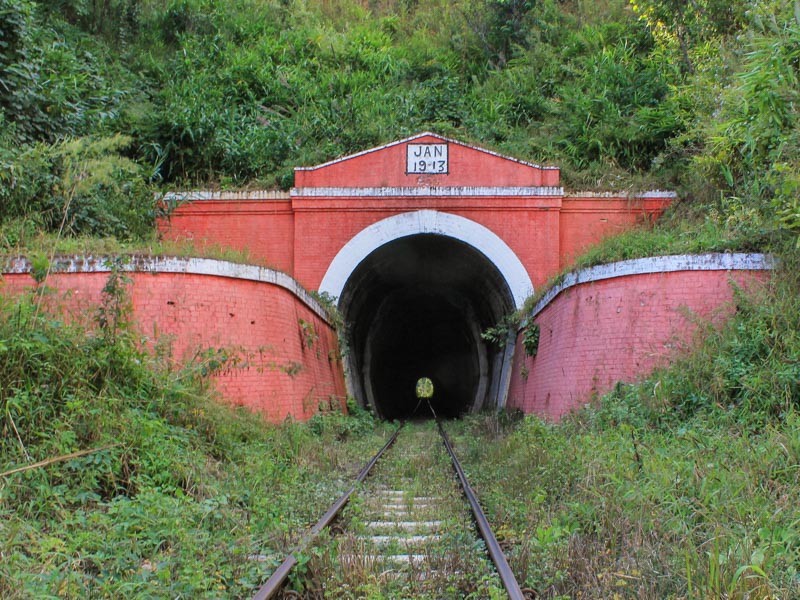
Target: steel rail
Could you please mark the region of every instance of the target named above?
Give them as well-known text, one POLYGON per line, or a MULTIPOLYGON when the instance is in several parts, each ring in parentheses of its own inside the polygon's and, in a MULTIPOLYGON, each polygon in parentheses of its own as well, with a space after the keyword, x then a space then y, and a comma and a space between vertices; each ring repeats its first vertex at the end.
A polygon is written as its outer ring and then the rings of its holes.
POLYGON ((474 515, 475 521, 486 544, 489 555, 494 563, 503 584, 511 600, 525 600, 523 593, 491 528, 473 490, 469 484, 463 471, 456 457, 449 439, 440 421, 437 418, 437 424, 445 446, 451 458, 452 463, 474 515))
POLYGON ((357 476, 354 484, 332 504, 328 510, 312 528, 307 533, 261 588, 257 591, 252 600, 267 600, 280 590, 292 569, 298 562, 295 554, 303 551, 319 534, 325 528, 329 525, 347 503, 359 483, 363 482, 372 468, 378 461, 386 450, 390 448, 398 436, 403 426, 402 423, 385 444, 365 466, 357 476))

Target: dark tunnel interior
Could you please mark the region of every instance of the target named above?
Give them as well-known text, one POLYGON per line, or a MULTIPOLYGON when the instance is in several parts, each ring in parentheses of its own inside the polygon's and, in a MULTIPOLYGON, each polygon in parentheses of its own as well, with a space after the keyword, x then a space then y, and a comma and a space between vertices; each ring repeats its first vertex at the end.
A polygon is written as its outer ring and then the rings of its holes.
POLYGON ((462 242, 442 235, 420 234, 392 241, 372 252, 353 272, 345 285, 339 304, 346 326, 347 355, 350 384, 360 404, 373 410, 384 419, 430 418, 434 413, 441 418, 455 418, 496 402, 503 351, 502 347, 482 340, 481 332, 495 325, 514 308, 510 290, 497 268, 482 253, 462 242), (419 399, 416 394, 416 383, 425 376, 432 381, 434 392, 430 399, 419 399))

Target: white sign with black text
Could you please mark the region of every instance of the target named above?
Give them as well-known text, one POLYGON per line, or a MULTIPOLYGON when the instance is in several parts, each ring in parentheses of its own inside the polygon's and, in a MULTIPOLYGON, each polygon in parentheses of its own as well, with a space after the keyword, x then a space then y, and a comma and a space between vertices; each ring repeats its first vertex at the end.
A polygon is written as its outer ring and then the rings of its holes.
POLYGON ((448 158, 448 144, 407 144, 407 165, 406 170, 407 174, 447 174, 449 171, 448 158))

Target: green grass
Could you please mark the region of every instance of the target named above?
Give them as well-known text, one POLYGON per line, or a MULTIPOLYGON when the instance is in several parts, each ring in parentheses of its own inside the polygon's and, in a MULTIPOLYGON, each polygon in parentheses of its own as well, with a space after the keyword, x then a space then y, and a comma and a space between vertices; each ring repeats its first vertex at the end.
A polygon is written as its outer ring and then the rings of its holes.
POLYGON ((512 569, 544 598, 786 598, 800 595, 800 509, 796 502, 800 481, 800 283, 793 256, 784 254, 784 265, 766 287, 750 296, 737 292, 737 313, 720 329, 705 327, 696 349, 639 384, 619 384, 616 390, 556 425, 531 416, 519 420, 482 417, 466 420, 453 440, 493 524, 511 550, 512 569))
POLYGON ((18 256, 50 258, 52 256, 156 256, 201 257, 237 263, 273 268, 266 257, 256 257, 246 249, 239 250, 211 244, 197 244, 191 240, 169 240, 159 239, 155 233, 144 239, 121 241, 113 237, 62 237, 52 234, 37 231, 18 239, 14 244, 4 243, 0 236, 0 257, 11 258, 18 256))
MULTIPOLYGON (((3 301, 0 310, 0 474, 0 598, 175 597, 247 597, 262 583, 309 523, 313 522, 359 468, 364 455, 373 453, 384 441, 384 429, 367 416, 320 415, 307 424, 268 425, 257 415, 221 404, 200 375, 209 365, 193 364, 181 369, 142 349, 124 321, 98 318, 90 327, 64 323, 41 309, 35 296, 3 301), (51 463, 10 474, 6 472, 47 460, 51 463), (81 456, 67 457, 75 452, 95 450, 81 456)), ((125 300, 117 295, 104 304, 107 317, 125 300)))
MULTIPOLYGON (((88 324, 67 324, 39 308, 39 296, 3 300, 0 310, 0 473, 88 449, 98 451, 0 477, 0 597, 247 596, 264 580, 308 524, 314 522, 368 457, 384 442, 387 428, 358 412, 354 418, 332 414, 301 424, 266 425, 258 416, 219 404, 199 376, 210 365, 196 364, 180 369, 160 359, 167 352, 142 352, 127 322, 123 287, 108 285, 105 302, 88 324)), ((709 598, 793 597, 800 594, 800 510, 795 502, 800 484, 800 280, 795 254, 784 252, 781 267, 763 289, 736 295, 737 311, 723 328, 703 327, 696 349, 638 385, 624 385, 557 425, 530 416, 517 421, 508 416, 472 418, 451 426, 456 449, 520 580, 546 598, 709 598)), ((418 477, 420 462, 398 461, 397 473, 418 477)), ((323 551, 308 558, 334 560, 323 551)))
MULTIPOLYGON (((429 129, 528 160, 562 165, 565 184, 617 187, 647 182, 678 189, 684 202, 654 227, 608 240, 576 261, 570 269, 651 255, 716 251, 774 251, 786 267, 759 298, 737 297, 738 312, 722 331, 710 330, 698 351, 639 385, 625 385, 558 426, 529 417, 513 426, 492 419, 467 421, 457 442, 491 516, 512 551, 514 566, 543 597, 729 598, 800 597, 798 586, 798 397, 800 393, 800 286, 796 280, 798 239, 797 18, 792 3, 709 3, 694 13, 662 11, 668 3, 643 0, 638 18, 624 2, 539 4, 516 15, 503 12, 509 3, 382 3, 368 15, 360 4, 343 0, 316 6, 248 2, 96 3, 85 11, 20 0, 0 0, 9 16, 0 62, 9 82, 0 110, 0 250, 44 260, 55 254, 142 254, 197 255, 260 264, 246 253, 161 243, 149 237, 154 183, 291 186, 291 170, 429 129), (659 32, 686 30, 685 47, 659 32), (116 133, 131 134, 129 147, 116 133)), ((218 405, 204 388, 198 364, 179 370, 140 350, 128 330, 69 325, 40 311, 37 298, 0 306, 0 471, 88 450, 98 451, 0 477, 0 597, 246 597, 305 524, 313 520, 355 468, 384 438, 380 425, 333 415, 302 425, 265 426, 258 417, 218 405)), ((108 318, 121 299, 110 298, 108 318)))
POLYGON ((485 424, 477 421, 467 424, 458 444, 485 508, 510 552, 510 562, 518 577, 546 598, 707 598, 796 597, 800 589, 797 526, 800 516, 795 500, 798 482, 800 419, 795 413, 755 434, 740 425, 714 422, 705 417, 691 419, 674 428, 641 429, 623 425, 598 427, 590 422, 605 412, 603 408, 584 412, 557 426, 531 416, 487 444, 485 424))

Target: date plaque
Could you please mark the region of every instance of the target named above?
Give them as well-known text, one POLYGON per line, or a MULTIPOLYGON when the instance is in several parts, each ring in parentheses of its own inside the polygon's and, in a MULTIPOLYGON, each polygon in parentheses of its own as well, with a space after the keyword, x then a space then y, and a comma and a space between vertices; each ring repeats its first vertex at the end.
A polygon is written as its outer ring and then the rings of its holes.
POLYGON ((407 144, 407 161, 406 174, 445 174, 449 173, 448 153, 448 144, 407 144))

